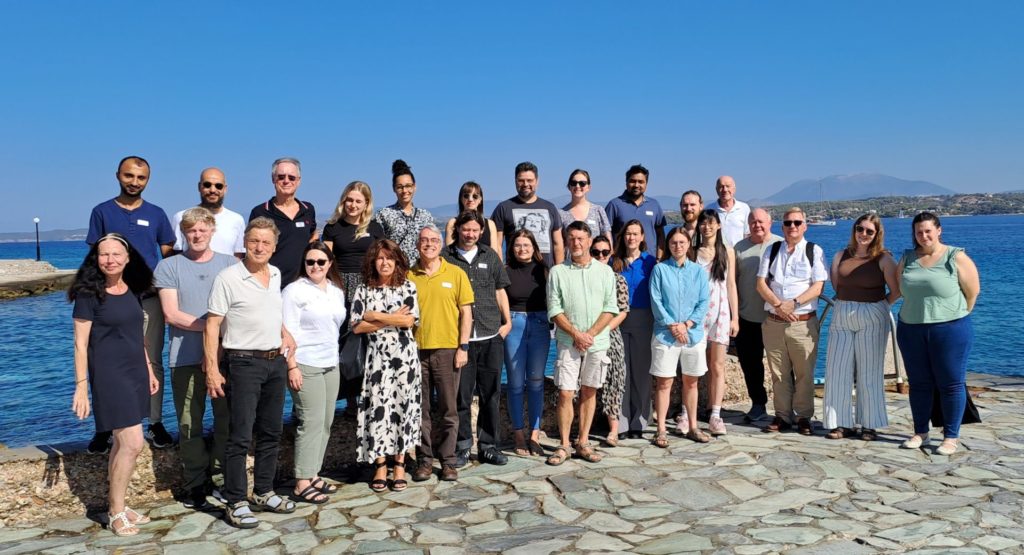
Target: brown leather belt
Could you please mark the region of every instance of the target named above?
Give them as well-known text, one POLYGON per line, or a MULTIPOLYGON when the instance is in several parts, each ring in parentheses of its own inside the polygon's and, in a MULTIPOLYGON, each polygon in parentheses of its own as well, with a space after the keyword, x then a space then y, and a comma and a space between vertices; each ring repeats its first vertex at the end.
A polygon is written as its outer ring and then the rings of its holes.
MULTIPOLYGON (((815 316, 815 313, 805 313, 807 314, 796 315, 796 321, 805 321, 809 320, 815 316)), ((778 316, 773 313, 769 313, 768 317, 776 321, 786 323, 793 323, 789 320, 778 316)))
POLYGON ((224 349, 225 353, 228 357, 233 356, 243 358, 248 358, 272 360, 275 359, 281 355, 280 349, 275 349, 263 351, 259 350, 248 350, 224 349))

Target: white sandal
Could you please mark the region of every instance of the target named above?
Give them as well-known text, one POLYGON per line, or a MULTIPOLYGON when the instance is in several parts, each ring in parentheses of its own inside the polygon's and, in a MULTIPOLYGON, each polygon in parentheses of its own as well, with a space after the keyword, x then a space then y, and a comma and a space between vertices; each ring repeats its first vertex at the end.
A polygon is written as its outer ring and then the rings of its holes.
POLYGON ((117 536, 125 537, 137 535, 139 532, 139 528, 127 518, 127 508, 125 510, 113 515, 108 515, 109 522, 108 527, 111 532, 117 536), (121 524, 120 528, 114 526, 118 522, 122 523, 121 524))
POLYGON ((132 523, 136 525, 142 525, 150 523, 152 521, 150 517, 139 512, 131 508, 126 506, 124 511, 129 518, 132 523))

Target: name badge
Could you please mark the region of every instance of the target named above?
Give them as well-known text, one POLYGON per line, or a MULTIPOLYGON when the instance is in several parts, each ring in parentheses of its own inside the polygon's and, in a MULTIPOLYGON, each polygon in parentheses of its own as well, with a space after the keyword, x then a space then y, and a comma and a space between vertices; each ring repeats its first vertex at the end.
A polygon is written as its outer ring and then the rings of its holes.
POLYGON ((297 222, 295 222, 295 227, 297 228, 301 228, 305 227, 305 222, 301 221, 297 222))
POLYGON ((444 288, 450 289, 453 288, 453 284, 449 282, 442 282, 441 285, 444 288))
POLYGON ((149 227, 149 222, 146 220, 142 219, 138 219, 137 222, 138 225, 145 226, 149 227))
POLYGON ((649 211, 645 211, 645 214, 648 216, 654 216, 654 213, 655 212, 647 210, 649 211))
POLYGON ((478 268, 485 269, 489 268, 488 267, 486 263, 479 263, 478 266, 478 268))

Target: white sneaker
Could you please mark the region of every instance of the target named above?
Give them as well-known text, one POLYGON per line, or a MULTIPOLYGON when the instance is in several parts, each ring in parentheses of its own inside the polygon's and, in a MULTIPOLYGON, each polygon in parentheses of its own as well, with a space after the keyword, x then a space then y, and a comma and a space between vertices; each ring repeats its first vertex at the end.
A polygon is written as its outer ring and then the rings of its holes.
POLYGON ((727 432, 725 423, 721 417, 711 417, 709 420, 709 432, 715 436, 726 435, 727 432))

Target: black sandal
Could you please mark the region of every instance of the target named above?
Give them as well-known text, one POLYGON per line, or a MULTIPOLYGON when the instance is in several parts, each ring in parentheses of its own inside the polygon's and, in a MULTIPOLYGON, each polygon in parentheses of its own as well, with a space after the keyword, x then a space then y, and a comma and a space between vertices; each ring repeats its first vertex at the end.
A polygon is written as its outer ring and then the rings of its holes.
POLYGON ((318 505, 326 503, 330 498, 312 483, 299 493, 293 493, 289 496, 292 501, 299 502, 303 502, 318 505))
POLYGON ((877 439, 877 434, 876 430, 872 429, 863 429, 860 436, 863 441, 873 441, 877 439))
POLYGON ((542 446, 535 440, 529 440, 528 444, 528 448, 530 455, 537 456, 544 456, 545 452, 542 446))
POLYGON ((311 481, 311 485, 318 489, 322 493, 327 495, 335 493, 338 491, 338 487, 336 485, 328 483, 320 477, 316 477, 311 481))
MULTIPOLYGON (((370 482, 369 486, 372 491, 376 493, 382 493, 388 490, 388 481, 385 479, 375 478, 370 482)), ((387 462, 386 461, 378 463, 375 463, 374 467, 377 469, 387 466, 387 462)))

